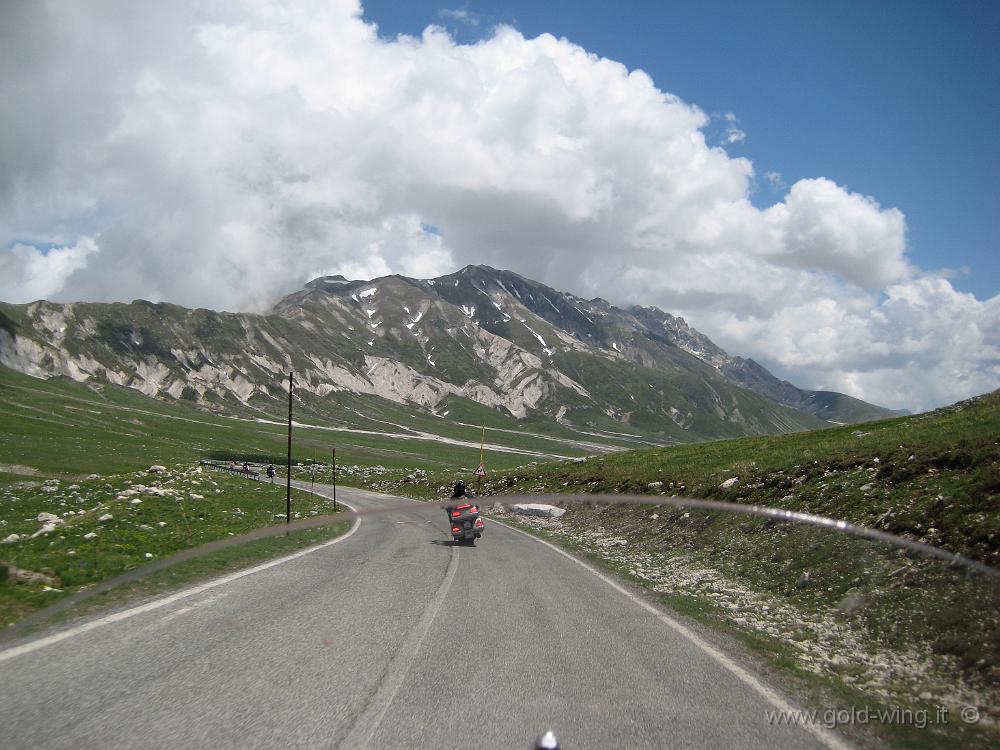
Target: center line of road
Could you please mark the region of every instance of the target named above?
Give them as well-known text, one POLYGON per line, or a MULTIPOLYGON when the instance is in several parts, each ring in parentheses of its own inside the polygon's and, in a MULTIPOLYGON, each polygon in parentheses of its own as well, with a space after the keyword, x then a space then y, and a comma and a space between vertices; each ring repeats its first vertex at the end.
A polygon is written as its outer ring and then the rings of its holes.
POLYGON ((441 607, 453 581, 458 564, 459 552, 458 547, 451 547, 452 553, 444 579, 422 616, 390 663, 375 694, 351 731, 340 746, 351 750, 368 747, 411 667, 415 658, 441 607))

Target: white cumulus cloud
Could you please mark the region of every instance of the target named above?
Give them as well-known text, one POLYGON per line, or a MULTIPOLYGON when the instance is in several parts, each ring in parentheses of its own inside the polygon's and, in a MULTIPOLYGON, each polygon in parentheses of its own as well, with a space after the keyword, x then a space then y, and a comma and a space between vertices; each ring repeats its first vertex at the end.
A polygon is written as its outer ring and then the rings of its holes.
MULTIPOLYGON (((263 310, 318 271, 358 277, 397 273, 427 277, 470 263, 489 263, 577 293, 656 305, 683 315, 733 352, 758 358, 804 386, 837 388, 891 406, 923 408, 997 386, 996 298, 985 302, 956 292, 944 278, 924 273, 908 261, 903 213, 824 178, 799 180, 776 205, 761 211, 751 204, 754 164, 706 141, 709 115, 663 90, 646 75, 548 34, 530 40, 509 26, 474 44, 460 44, 436 25, 417 37, 381 38, 355 0, 173 2, 150 4, 41 0, 0 5, 0 97, 14 105, 0 109, 0 296, 14 302, 45 296, 61 299, 129 300, 137 297, 218 308, 263 310), (68 238, 64 247, 43 251, 52 236, 68 238)), ((726 113, 724 145, 745 140, 734 113, 726 113)))

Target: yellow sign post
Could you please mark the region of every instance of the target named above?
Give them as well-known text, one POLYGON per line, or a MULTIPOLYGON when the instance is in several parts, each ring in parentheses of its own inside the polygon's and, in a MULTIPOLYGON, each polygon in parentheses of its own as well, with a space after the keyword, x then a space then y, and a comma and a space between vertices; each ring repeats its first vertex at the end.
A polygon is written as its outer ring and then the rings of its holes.
POLYGON ((482 431, 480 460, 479 464, 474 473, 477 478, 477 495, 480 495, 482 477, 486 475, 484 464, 484 454, 485 432, 485 424, 483 424, 482 431))

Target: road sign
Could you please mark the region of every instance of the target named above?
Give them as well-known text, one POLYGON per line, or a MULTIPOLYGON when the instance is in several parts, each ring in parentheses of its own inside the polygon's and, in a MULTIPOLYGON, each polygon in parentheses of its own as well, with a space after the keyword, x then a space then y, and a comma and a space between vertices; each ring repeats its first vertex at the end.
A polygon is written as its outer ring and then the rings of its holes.
POLYGON ((480 477, 485 477, 486 473, 483 462, 475 469, 474 475, 480 477))

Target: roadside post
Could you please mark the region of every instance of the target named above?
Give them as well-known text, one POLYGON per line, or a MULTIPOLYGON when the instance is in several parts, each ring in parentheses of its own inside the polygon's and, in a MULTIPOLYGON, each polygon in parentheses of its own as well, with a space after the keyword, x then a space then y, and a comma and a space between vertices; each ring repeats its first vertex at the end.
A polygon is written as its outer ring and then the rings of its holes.
POLYGON ((335 448, 332 448, 332 469, 333 491, 334 512, 337 512, 337 502, 336 495, 337 479, 336 452, 335 448))
POLYGON ((486 474, 484 463, 484 451, 485 429, 485 424, 482 425, 481 448, 480 461, 474 473, 477 478, 477 486, 476 493, 478 497, 481 493, 481 480, 486 474))
POLYGON ((310 493, 313 494, 315 477, 316 463, 315 450, 314 448, 312 462, 310 469, 311 482, 310 489, 310 493))
POLYGON ((291 518, 291 503, 292 449, 292 415, 293 393, 293 372, 289 371, 289 405, 288 428, 287 455, 286 499, 286 524, 290 524, 291 518))

